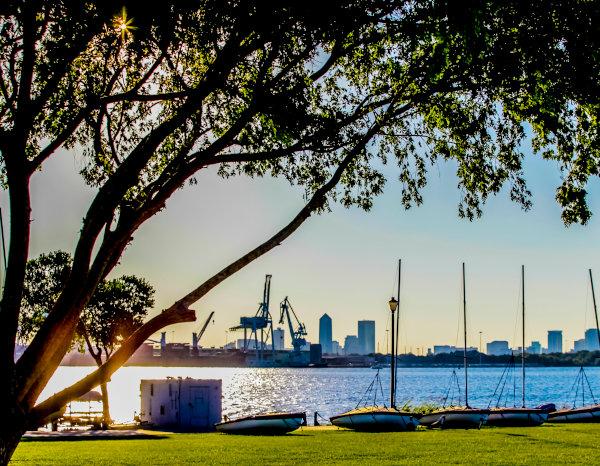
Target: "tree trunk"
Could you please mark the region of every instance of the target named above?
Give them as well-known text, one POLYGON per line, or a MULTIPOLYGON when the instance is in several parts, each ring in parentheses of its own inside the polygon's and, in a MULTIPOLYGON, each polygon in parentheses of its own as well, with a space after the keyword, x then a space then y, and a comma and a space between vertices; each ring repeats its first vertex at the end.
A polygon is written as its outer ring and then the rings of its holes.
POLYGON ((26 430, 26 422, 25 418, 18 408, 7 400, 2 402, 3 406, 0 410, 0 465, 7 465, 26 430))
POLYGON ((110 415, 109 406, 109 400, 108 396, 107 383, 105 382, 100 385, 102 397, 103 414, 102 425, 102 429, 107 429, 112 422, 110 415))

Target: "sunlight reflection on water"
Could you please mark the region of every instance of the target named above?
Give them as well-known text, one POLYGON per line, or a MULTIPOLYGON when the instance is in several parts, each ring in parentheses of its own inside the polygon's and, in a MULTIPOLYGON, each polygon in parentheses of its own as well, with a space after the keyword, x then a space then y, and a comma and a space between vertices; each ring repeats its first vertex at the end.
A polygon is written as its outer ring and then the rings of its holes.
MULTIPOLYGON (((203 379, 223 379, 223 414, 234 416, 277 410, 317 411, 325 418, 356 406, 377 372, 368 368, 228 368, 124 367, 114 374, 109 385, 109 397, 112 417, 119 422, 131 421, 140 406, 139 387, 141 379, 175 377, 189 377, 203 379)), ((447 390, 452 370, 448 368, 398 368, 398 404, 408 401, 414 404, 441 400, 447 390)), ((551 402, 561 405, 574 401, 566 398, 579 369, 575 367, 562 368, 527 368, 527 401, 530 406, 551 402)), ((487 406, 503 368, 469 368, 469 400, 471 405, 481 407, 487 406)), ((60 367, 42 394, 43 399, 74 382, 94 369, 90 367, 60 367)), ((600 398, 600 367, 585 369, 596 396, 600 398)), ((380 374, 385 396, 388 396, 389 374, 385 369, 380 374)), ((520 380, 517 376, 516 385, 517 402, 520 403, 520 380)), ((457 370, 459 381, 463 382, 462 371, 457 370)))

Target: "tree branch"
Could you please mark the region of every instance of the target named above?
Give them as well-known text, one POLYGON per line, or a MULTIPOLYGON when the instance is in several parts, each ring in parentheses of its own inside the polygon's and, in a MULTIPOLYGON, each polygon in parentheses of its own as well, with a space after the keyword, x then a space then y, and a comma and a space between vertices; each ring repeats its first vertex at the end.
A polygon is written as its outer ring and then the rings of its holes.
POLYGON ((49 416, 58 411, 70 401, 83 395, 100 384, 108 381, 113 373, 123 365, 143 342, 154 333, 169 325, 177 323, 196 321, 195 311, 177 303, 148 321, 132 334, 106 362, 96 370, 76 383, 55 394, 32 409, 30 415, 32 426, 39 426, 49 416))

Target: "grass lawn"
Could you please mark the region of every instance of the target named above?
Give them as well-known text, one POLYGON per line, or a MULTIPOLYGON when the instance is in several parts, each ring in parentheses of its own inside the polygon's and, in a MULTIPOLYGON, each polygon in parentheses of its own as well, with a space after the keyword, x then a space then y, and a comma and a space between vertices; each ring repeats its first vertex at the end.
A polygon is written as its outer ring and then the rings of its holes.
POLYGON ((532 428, 484 428, 480 430, 419 431, 402 433, 360 433, 329 427, 309 427, 281 437, 235 436, 215 433, 205 434, 158 434, 156 439, 53 441, 25 440, 19 446, 13 458, 13 464, 143 464, 147 466, 158 464, 174 465, 187 463, 208 464, 290 464, 294 463, 321 464, 397 464, 401 463, 422 464, 555 464, 560 463, 583 464, 600 464, 600 424, 549 425, 532 428))

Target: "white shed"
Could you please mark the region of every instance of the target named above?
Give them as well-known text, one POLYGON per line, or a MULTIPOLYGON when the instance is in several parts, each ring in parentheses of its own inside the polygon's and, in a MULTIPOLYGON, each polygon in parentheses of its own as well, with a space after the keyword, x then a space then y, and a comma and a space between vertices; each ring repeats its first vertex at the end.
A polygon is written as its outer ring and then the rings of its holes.
POLYGON ((141 394, 141 401, 140 422, 151 426, 172 428, 177 430, 196 431, 207 431, 214 430, 214 424, 221 421, 222 405, 222 380, 206 380, 186 378, 166 378, 168 379, 141 380, 140 390, 141 394))

